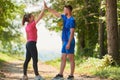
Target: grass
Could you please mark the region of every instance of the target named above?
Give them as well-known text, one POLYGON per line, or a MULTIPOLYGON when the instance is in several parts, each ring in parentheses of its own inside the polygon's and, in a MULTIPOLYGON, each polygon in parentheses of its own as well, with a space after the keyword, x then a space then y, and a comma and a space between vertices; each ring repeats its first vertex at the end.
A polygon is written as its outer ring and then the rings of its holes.
POLYGON ((57 68, 59 68, 60 63, 60 59, 55 59, 57 60, 53 60, 45 62, 47 64, 49 64, 57 68))
MULTIPOLYGON (((2 64, 14 61, 22 60, 23 62, 24 58, 22 55, 18 54, 10 54, 4 53, 0 53, 0 62, 1 66, 0 64, 0 69, 4 66, 2 64)), ((28 69, 31 69, 32 67, 32 60, 31 60, 28 66, 28 69)))
MULTIPOLYGON (((60 59, 58 59, 54 60, 45 62, 46 64, 51 65, 56 68, 59 69, 60 67, 60 59)), ((66 70, 69 71, 69 66, 70 68, 69 62, 67 59, 66 70)))
POLYGON ((116 80, 120 80, 120 68, 118 67, 114 67, 111 66, 107 67, 101 70, 97 71, 96 72, 94 75, 99 76, 103 78, 108 78, 114 80, 112 79, 116 80))
POLYGON ((4 66, 1 64, 12 62, 12 61, 23 60, 24 59, 21 55, 13 54, 1 53, 0 54, 0 69, 4 66))
POLYGON ((1 53, 0 54, 0 62, 6 62, 18 60, 24 60, 22 59, 24 58, 19 55, 13 54, 1 53))
MULTIPOLYGON (((0 62, 1 66, 0 64, 0 69, 4 66, 2 64, 14 61, 23 60, 24 60, 24 57, 22 55, 14 54, 1 53, 0 54, 0 62)), ((31 60, 28 66, 28 69, 31 69, 32 67, 32 62, 31 60)))
POLYGON ((1 53, 0 54, 0 70, 2 68, 4 63, 7 63, 13 61, 19 60, 23 60, 24 58, 22 56, 14 54, 1 53))
MULTIPOLYGON (((107 54, 104 58, 104 59, 93 58, 91 57, 85 60, 84 58, 83 61, 81 61, 77 59, 76 62, 76 66, 75 73, 77 73, 81 75, 94 76, 102 78, 105 78, 115 80, 120 80, 120 67, 115 66, 111 66, 112 62, 112 58, 109 56, 107 54)), ((59 68, 60 63, 60 59, 57 59, 57 60, 47 62, 45 63, 53 66, 55 66, 53 67, 59 68)), ((68 64, 66 65, 66 69, 64 70, 69 71, 70 68, 69 64, 68 64)), ((67 61, 67 63, 70 63, 68 61, 67 61)))

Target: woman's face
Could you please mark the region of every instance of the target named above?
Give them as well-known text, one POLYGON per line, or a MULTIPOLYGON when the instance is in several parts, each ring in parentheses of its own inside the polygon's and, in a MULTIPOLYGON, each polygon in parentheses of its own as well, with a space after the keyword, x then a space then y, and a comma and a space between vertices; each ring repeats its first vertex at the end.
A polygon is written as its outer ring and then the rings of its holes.
POLYGON ((29 22, 35 21, 34 20, 34 16, 32 14, 30 18, 29 17, 29 22))

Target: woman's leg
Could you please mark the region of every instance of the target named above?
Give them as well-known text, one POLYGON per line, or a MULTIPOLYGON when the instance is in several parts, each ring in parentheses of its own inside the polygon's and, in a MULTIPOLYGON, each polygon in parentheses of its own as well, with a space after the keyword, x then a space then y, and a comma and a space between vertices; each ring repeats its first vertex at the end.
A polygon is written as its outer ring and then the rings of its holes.
POLYGON ((31 58, 31 55, 28 48, 29 44, 28 42, 26 45, 26 59, 23 66, 24 70, 23 68, 24 72, 23 70, 24 74, 25 75, 27 76, 27 70, 28 64, 31 58))
POLYGON ((37 66, 38 60, 38 54, 36 44, 34 41, 31 46, 30 52, 31 54, 31 56, 33 60, 33 65, 34 71, 36 76, 39 75, 38 70, 38 64, 37 66))

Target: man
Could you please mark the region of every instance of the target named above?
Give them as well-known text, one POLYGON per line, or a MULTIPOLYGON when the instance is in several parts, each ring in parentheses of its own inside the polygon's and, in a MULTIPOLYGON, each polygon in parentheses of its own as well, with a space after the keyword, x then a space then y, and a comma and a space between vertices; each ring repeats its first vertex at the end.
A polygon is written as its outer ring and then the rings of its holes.
POLYGON ((75 66, 74 55, 75 41, 74 37, 75 27, 75 20, 72 15, 72 7, 69 5, 64 6, 64 14, 61 14, 56 11, 52 9, 47 7, 46 2, 44 5, 48 10, 49 11, 57 17, 60 18, 62 18, 63 22, 62 37, 62 42, 63 42, 62 46, 62 50, 61 63, 59 75, 58 73, 53 79, 54 80, 59 80, 57 79, 62 80, 64 79, 63 76, 64 69, 66 65, 66 60, 68 56, 69 59, 71 68, 71 72, 67 79, 69 80, 73 80, 74 78, 74 72, 75 66))

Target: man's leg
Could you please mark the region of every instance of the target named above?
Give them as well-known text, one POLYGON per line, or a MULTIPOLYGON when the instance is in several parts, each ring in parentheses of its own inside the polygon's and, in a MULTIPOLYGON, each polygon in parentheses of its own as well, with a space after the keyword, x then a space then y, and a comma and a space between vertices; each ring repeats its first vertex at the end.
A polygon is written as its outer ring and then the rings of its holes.
POLYGON ((74 54, 68 54, 69 62, 70 60, 71 71, 70 75, 73 76, 74 75, 75 65, 74 54))
POLYGON ((63 75, 64 69, 66 65, 66 62, 67 54, 64 54, 63 52, 61 59, 61 60, 60 73, 58 74, 63 75))
POLYGON ((58 73, 52 80, 64 80, 63 75, 64 69, 66 65, 66 57, 67 59, 66 48, 65 50, 66 46, 66 43, 63 42, 62 47, 62 51, 61 62, 59 75, 58 73))

